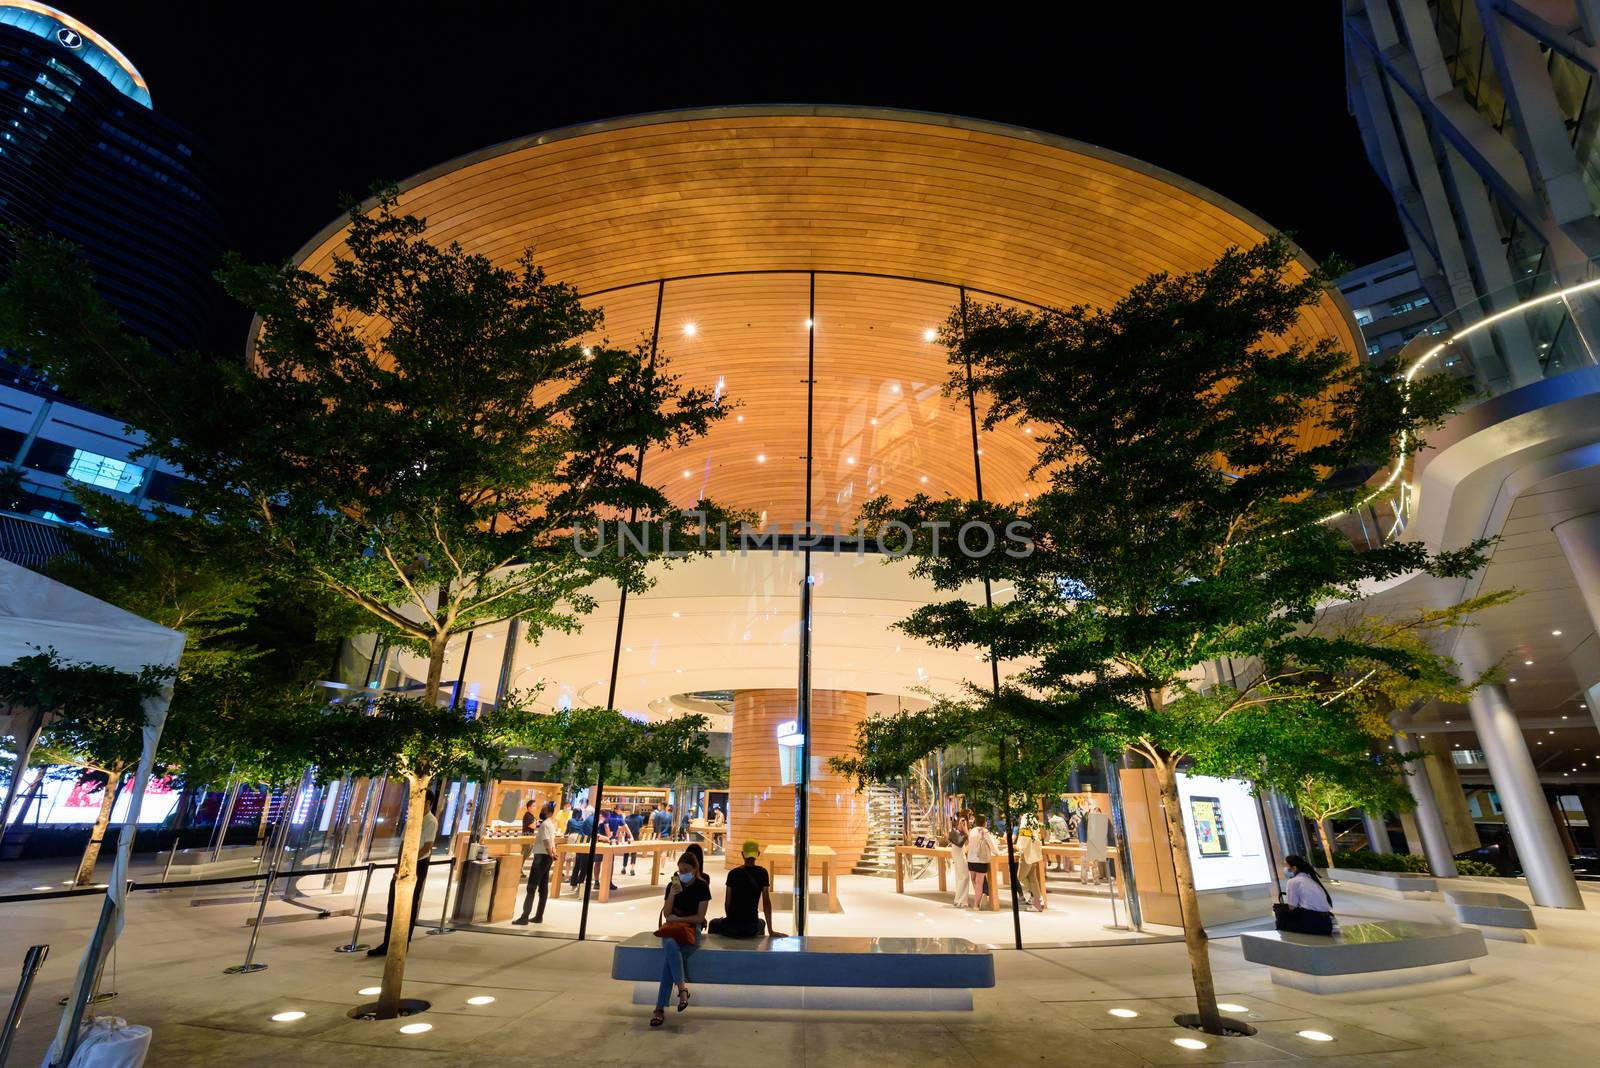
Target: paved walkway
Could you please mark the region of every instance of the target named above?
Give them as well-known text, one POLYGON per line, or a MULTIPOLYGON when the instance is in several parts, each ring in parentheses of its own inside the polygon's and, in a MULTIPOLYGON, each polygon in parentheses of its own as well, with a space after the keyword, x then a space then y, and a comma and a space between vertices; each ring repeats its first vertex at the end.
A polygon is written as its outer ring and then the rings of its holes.
MULTIPOLYGON (((977 993, 975 1012, 954 1014, 792 1013, 694 1008, 652 1032, 628 985, 609 980, 610 944, 487 934, 417 935, 406 994, 433 1001, 425 1034, 401 1035, 398 1022, 352 1022, 344 1014, 379 977, 381 961, 331 952, 350 935, 350 917, 320 919, 274 904, 268 916, 294 917, 264 926, 258 956, 270 969, 253 975, 224 976, 221 969, 243 958, 246 905, 191 906, 183 894, 137 894, 109 985, 121 995, 103 1009, 155 1028, 152 1065, 538 1065, 913 1066, 1086 1064, 1096 1066, 1238 1062, 1458 1066, 1592 1063, 1600 1018, 1593 955, 1600 947, 1600 893, 1584 913, 1540 911, 1541 944, 1492 943, 1472 975, 1412 988, 1321 997, 1272 987, 1264 970, 1241 961, 1237 939, 1217 939, 1210 950, 1222 999, 1242 1006, 1260 1032, 1254 1038, 1215 1039, 1201 1052, 1174 1047, 1173 1013, 1191 1010, 1186 960, 1179 944, 997 952, 998 987, 977 993), (1328 1032, 1336 1041, 1316 1044, 1295 1035, 1306 1028, 1328 1032), (293 1010, 307 1015, 294 1023, 273 1023, 271 1014, 293 1010), (1111 1007, 1138 1011, 1131 1020, 1109 1016, 1111 1007), (474 1007, 466 999, 483 995, 496 1000, 474 1007)), ((0 906, 0 996, 8 999, 25 947, 49 941, 52 957, 35 989, 12 1063, 38 1064, 98 905, 93 898, 0 906)), ((1445 918, 1442 902, 1395 902, 1341 886, 1334 891, 1343 917, 1445 918)))

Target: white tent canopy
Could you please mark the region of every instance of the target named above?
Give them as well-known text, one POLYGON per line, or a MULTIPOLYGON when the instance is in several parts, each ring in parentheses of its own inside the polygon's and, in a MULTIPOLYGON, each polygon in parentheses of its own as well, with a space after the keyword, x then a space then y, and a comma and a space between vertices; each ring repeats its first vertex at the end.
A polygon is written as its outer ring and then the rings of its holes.
MULTIPOLYGON (((0 559, 0 664, 9 664, 22 657, 51 649, 66 663, 100 665, 135 674, 147 667, 176 667, 183 650, 185 636, 9 562, 0 559)), ((101 964, 122 927, 129 860, 146 784, 150 774, 171 694, 170 686, 147 702, 142 755, 131 787, 130 800, 117 848, 99 928, 79 968, 73 995, 49 1059, 54 1063, 97 978, 101 964)), ((20 760, 14 773, 21 778, 20 760)))

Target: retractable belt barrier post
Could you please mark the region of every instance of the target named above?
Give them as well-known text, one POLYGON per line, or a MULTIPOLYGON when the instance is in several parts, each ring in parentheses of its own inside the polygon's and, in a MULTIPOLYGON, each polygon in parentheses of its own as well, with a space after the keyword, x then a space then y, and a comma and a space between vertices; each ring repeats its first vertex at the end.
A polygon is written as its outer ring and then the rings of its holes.
POLYGON ((360 943, 359 938, 363 915, 372 877, 376 867, 374 863, 369 862, 365 868, 365 876, 362 889, 355 912, 355 924, 350 942, 335 948, 335 952, 344 953, 353 953, 371 948, 366 944, 360 943))

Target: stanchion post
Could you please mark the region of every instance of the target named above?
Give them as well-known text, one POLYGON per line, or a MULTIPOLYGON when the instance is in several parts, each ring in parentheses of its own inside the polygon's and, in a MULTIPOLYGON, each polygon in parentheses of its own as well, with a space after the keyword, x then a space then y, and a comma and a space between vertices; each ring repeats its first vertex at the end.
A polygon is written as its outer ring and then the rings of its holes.
MULTIPOLYGON (((167 881, 181 838, 176 835, 169 851, 169 855, 163 869, 160 882, 164 885, 167 881)), ((156 888, 156 892, 160 892, 160 888, 156 888)))
POLYGON ((359 937, 366 900, 372 877, 376 867, 376 863, 368 861, 364 881, 355 914, 355 924, 351 940, 348 944, 336 947, 334 952, 345 953, 351 953, 367 950, 369 946, 359 942, 359 937))
POLYGON ((441 917, 439 927, 429 932, 429 934, 445 934, 454 933, 452 929, 448 927, 448 911, 449 897, 453 881, 455 859, 452 855, 448 860, 446 865, 447 873, 447 879, 444 894, 444 898, 441 908, 441 917))
POLYGON ((0 1037, 0 1067, 7 1062, 15 1034, 20 1025, 22 1017, 35 977, 48 955, 49 948, 47 944, 30 946, 23 963, 19 985, 10 1005, 0 1037))
POLYGON ((224 974, 240 974, 265 970, 268 966, 264 963, 255 962, 254 957, 266 905, 271 893, 271 888, 276 872, 270 868, 266 874, 262 897, 254 921, 245 959, 242 964, 224 969, 224 974))

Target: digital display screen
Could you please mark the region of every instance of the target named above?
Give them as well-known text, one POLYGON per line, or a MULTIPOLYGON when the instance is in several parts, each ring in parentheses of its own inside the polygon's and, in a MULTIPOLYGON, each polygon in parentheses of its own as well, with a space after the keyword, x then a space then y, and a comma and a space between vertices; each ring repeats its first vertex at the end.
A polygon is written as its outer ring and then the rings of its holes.
POLYGON ((1192 797, 1189 803, 1192 829, 1201 858, 1228 856, 1227 834, 1220 799, 1215 797, 1192 797))
POLYGON ((1183 774, 1178 774, 1179 811, 1184 814, 1184 828, 1196 889, 1202 891, 1271 884, 1272 876, 1259 809, 1248 781, 1183 774))

